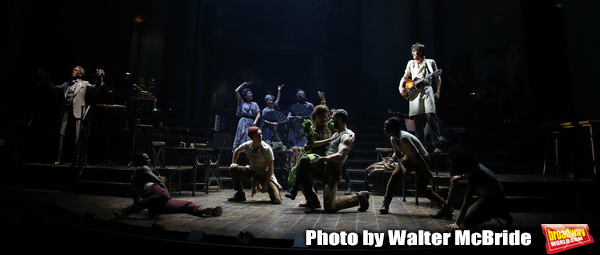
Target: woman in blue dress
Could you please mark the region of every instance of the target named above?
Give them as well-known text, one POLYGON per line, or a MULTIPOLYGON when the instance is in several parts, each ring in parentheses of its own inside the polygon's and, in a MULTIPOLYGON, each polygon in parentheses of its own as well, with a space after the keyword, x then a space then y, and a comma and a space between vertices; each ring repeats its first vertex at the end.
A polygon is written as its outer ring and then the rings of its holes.
MULTIPOLYGON (((281 141, 277 131, 278 122, 274 122, 268 121, 263 118, 261 126, 261 130, 263 135, 263 141, 271 141, 276 142, 281 141)), ((266 116, 264 115, 268 112, 275 111, 280 111, 279 103, 280 99, 280 92, 284 84, 278 85, 278 91, 277 98, 270 94, 268 94, 265 98, 266 107, 262 109, 262 116, 266 116)))
MULTIPOLYGON (((310 114, 302 116, 295 114, 291 111, 288 115, 289 131, 288 135, 289 141, 289 147, 291 148, 295 146, 300 147, 304 147, 307 141, 307 140, 302 131, 302 125, 305 119, 310 119, 310 114)), ((307 112, 311 113, 314 109, 316 107, 311 103, 307 101, 305 92, 300 89, 296 94, 298 100, 291 108, 297 105, 308 108, 307 112)))
POLYGON ((247 133, 248 128, 253 126, 257 126, 257 122, 261 116, 259 107, 257 103, 252 101, 253 97, 252 92, 249 88, 244 88, 253 82, 244 82, 236 88, 235 93, 237 101, 237 105, 236 116, 240 117, 237 127, 236 135, 233 144, 233 148, 237 148, 241 144, 249 140, 247 133))

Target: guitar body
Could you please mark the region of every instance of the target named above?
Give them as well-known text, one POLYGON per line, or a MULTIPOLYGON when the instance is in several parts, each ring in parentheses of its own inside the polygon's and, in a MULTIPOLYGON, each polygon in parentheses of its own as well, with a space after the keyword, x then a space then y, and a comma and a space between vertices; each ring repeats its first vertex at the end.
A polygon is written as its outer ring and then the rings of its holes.
POLYGON ((407 80, 404 85, 404 87, 407 93, 407 95, 405 98, 409 100, 412 100, 417 93, 418 88, 417 87, 418 83, 416 83, 411 80, 407 80))
POLYGON ((436 76, 441 75, 442 70, 440 69, 426 76, 426 77, 415 80, 407 80, 403 85, 407 93, 407 94, 404 99, 410 100, 414 99, 418 91, 422 89, 420 85, 421 82, 428 79, 433 76, 436 76))

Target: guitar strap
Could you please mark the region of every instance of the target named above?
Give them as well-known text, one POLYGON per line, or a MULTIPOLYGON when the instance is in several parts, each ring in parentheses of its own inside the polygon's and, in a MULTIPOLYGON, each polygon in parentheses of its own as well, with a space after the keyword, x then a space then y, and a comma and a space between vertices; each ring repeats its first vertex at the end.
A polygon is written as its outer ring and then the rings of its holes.
POLYGON ((426 63, 430 74, 434 72, 432 65, 431 66, 432 61, 428 59, 426 59, 426 63))
MULTIPOLYGON (((432 74, 434 72, 433 68, 431 64, 432 61, 428 59, 425 59, 427 67, 429 72, 428 74, 432 74)), ((430 79, 429 82, 427 85, 428 86, 430 86, 432 83, 430 79)))

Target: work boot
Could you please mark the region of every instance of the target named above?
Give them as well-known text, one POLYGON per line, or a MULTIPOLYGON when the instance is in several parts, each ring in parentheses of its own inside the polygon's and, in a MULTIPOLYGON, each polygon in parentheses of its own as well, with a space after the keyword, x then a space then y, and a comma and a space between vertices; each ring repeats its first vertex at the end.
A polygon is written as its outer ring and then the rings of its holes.
POLYGON ((116 219, 122 218, 131 214, 134 213, 133 207, 129 206, 128 207, 120 209, 117 210, 113 212, 114 215, 116 219))
POLYGON ((315 204, 317 204, 313 201, 307 201, 306 203, 306 207, 305 212, 306 214, 313 213, 315 210, 315 206, 316 208, 315 204))
POLYGON ((351 186, 349 183, 346 192, 345 190, 345 195, 349 195, 353 193, 352 192, 351 186))
POLYGON ((357 192, 358 197, 360 206, 358 210, 359 212, 363 212, 369 209, 369 192, 367 191, 359 191, 361 192, 357 192))
POLYGON ((214 207, 203 206, 199 208, 193 213, 193 215, 198 216, 221 216, 223 211, 221 206, 214 207))
POLYGON ((285 194, 285 197, 289 198, 293 200, 295 200, 296 195, 297 197, 298 189, 294 188, 294 186, 293 186, 287 191, 289 192, 285 194))
MULTIPOLYGON (((316 201, 314 205, 314 208, 321 208, 321 205, 319 201, 316 201)), ((307 207, 307 202, 302 203, 298 204, 299 207, 307 207)))
POLYGON ((228 201, 237 202, 241 202, 246 201, 245 194, 245 192, 241 191, 237 191, 233 197, 228 198, 228 201))
POLYGON ((379 211, 382 214, 388 214, 389 212, 389 206, 391 202, 391 199, 384 199, 383 205, 379 211))

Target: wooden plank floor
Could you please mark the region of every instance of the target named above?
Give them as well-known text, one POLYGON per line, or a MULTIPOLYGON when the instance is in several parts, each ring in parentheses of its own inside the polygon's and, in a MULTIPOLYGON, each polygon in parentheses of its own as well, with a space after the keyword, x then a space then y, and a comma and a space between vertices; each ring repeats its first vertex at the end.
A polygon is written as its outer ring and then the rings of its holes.
MULTIPOLYGON (((227 198, 234 194, 233 190, 226 189, 218 191, 212 191, 208 194, 197 192, 195 197, 185 191, 181 197, 175 195, 174 199, 188 200, 200 204, 210 206, 222 206, 224 211, 221 217, 198 217, 186 214, 174 214, 152 217, 145 211, 118 220, 114 218, 113 211, 131 204, 131 198, 74 194, 67 194, 58 201, 58 206, 78 214, 91 213, 95 214, 97 218, 109 221, 117 221, 127 224, 150 227, 154 224, 162 225, 167 230, 189 232, 195 230, 203 230, 206 234, 235 237, 244 229, 258 238, 293 239, 297 236, 305 236, 305 230, 317 229, 327 232, 338 232, 342 231, 360 233, 364 230, 372 232, 385 232, 389 230, 405 230, 412 231, 425 230, 435 232, 445 232, 444 226, 453 222, 445 219, 433 219, 429 215, 436 212, 439 208, 435 206, 431 208, 429 200, 421 197, 419 206, 414 204, 414 197, 407 197, 407 202, 402 202, 402 197, 395 197, 391 205, 391 214, 383 215, 378 212, 383 200, 383 195, 370 195, 370 209, 365 212, 357 212, 357 207, 343 210, 337 213, 326 213, 321 210, 311 214, 305 214, 304 209, 297 205, 303 201, 300 195, 295 201, 285 198, 282 204, 278 205, 270 204, 268 194, 258 194, 252 199, 248 196, 246 202, 228 202, 227 198)), ((538 226, 542 223, 552 221, 552 214, 512 213, 516 227, 525 227, 538 226)), ((503 228, 500 224, 494 220, 485 224, 484 228, 503 228)), ((339 191, 339 195, 343 197, 343 191, 339 191)))
MULTIPOLYGON (((184 252, 195 251, 200 247, 217 251, 238 251, 242 246, 236 244, 236 238, 241 231, 245 230, 255 235, 256 246, 248 248, 247 252, 257 252, 256 248, 291 254, 299 254, 308 251, 303 249, 290 249, 295 240, 306 237, 306 230, 314 229, 326 232, 351 232, 362 234, 363 229, 372 232, 385 233, 390 230, 445 232, 445 226, 453 220, 435 219, 428 216, 438 210, 437 206, 431 208, 429 200, 420 197, 418 206, 414 204, 414 197, 407 197, 407 202, 402 202, 402 197, 395 197, 391 206, 392 214, 382 215, 378 211, 384 197, 380 195, 370 195, 370 210, 358 213, 354 207, 335 213, 318 212, 306 215, 303 208, 297 206, 301 199, 292 200, 285 198, 282 205, 274 205, 269 203, 267 194, 259 194, 245 202, 228 202, 227 198, 235 192, 229 188, 208 193, 198 192, 193 198, 188 190, 179 197, 174 195, 174 199, 188 200, 199 204, 224 207, 224 214, 219 217, 198 217, 186 214, 174 214, 151 217, 144 211, 123 219, 115 219, 113 215, 114 210, 130 205, 132 198, 115 196, 83 194, 63 191, 13 187, 1 188, 0 203, 10 205, 2 210, 3 223, 8 226, 3 232, 11 236, 9 243, 21 249, 25 246, 30 251, 64 250, 81 252, 94 251, 98 254, 114 252, 116 247, 138 253, 142 250, 151 253, 184 252), (185 242, 187 238, 198 231, 204 233, 201 243, 185 242), (172 235, 162 237, 158 234, 166 231, 156 231, 156 224, 160 225, 172 235), (50 234, 40 239, 39 233, 50 234), (30 208, 39 208, 39 212, 30 208)), ((526 250, 545 255, 545 239, 540 224, 589 224, 592 231, 600 225, 599 211, 580 213, 573 211, 553 212, 512 212, 515 223, 509 231, 517 229, 532 234, 532 246, 478 247, 480 251, 498 251, 503 248, 511 252, 526 250)), ((467 251, 451 245, 444 247, 416 246, 412 247, 391 246, 381 249, 369 246, 355 247, 309 247, 321 251, 327 250, 330 254, 352 254, 351 249, 357 253, 386 254, 392 250, 401 249, 403 254, 419 254, 426 249, 440 250, 445 248, 449 252, 467 251)), ((490 229, 500 232, 506 228, 493 220, 474 229, 490 229)), ((594 243, 585 249, 577 248, 585 254, 596 254, 600 247, 594 243)), ((472 252, 473 247, 463 247, 472 252)), ((339 191, 338 195, 343 195, 343 191, 339 191)))

